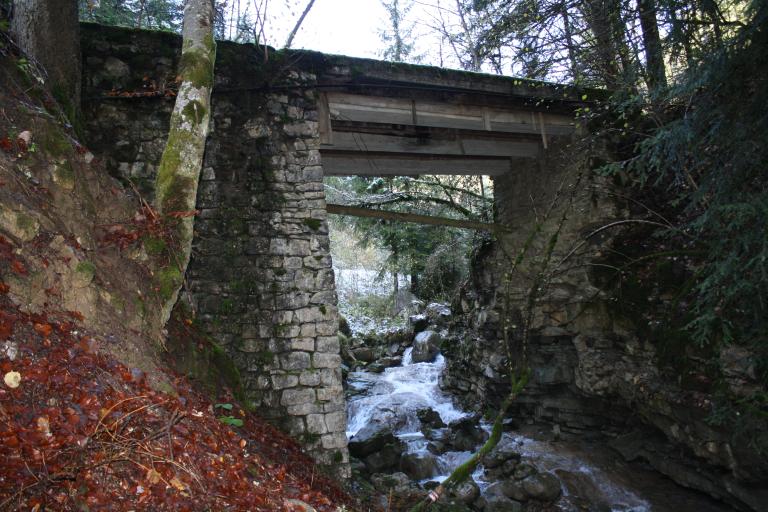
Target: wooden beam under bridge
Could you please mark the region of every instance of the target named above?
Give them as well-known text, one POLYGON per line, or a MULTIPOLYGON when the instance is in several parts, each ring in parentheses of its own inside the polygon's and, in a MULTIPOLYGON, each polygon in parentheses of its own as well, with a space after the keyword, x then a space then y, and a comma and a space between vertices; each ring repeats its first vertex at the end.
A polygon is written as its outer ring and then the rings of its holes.
POLYGON ((488 223, 473 221, 431 216, 358 207, 335 204, 327 204, 326 208, 328 213, 333 214, 346 215, 358 217, 375 218, 403 222, 407 222, 430 225, 455 227, 457 228, 498 232, 509 231, 509 229, 499 224, 488 223))

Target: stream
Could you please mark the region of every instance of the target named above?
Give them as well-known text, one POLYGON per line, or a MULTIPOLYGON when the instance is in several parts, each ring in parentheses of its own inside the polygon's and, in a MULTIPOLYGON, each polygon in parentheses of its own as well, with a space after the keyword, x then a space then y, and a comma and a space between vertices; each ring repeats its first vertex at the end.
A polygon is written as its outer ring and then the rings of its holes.
MULTIPOLYGON (((505 432, 500 444, 514 447, 515 451, 541 471, 547 471, 556 475, 561 483, 562 495, 556 503, 556 509, 566 511, 584 510, 626 512, 714 512, 731 510, 703 496, 680 487, 655 472, 628 464, 616 457, 610 449, 598 443, 555 441, 548 440, 533 428, 521 432, 505 432)), ((401 365, 385 369, 382 373, 359 371, 350 372, 348 378, 348 425, 347 434, 350 438, 372 421, 392 426, 394 434, 407 445, 406 453, 426 453, 429 440, 422 434, 417 412, 424 409, 436 411, 445 424, 470 416, 455 406, 450 396, 438 387, 438 378, 445 365, 445 359, 440 353, 433 363, 411 363, 411 349, 407 348, 401 365)), ((442 481, 458 465, 472 456, 470 451, 448 451, 437 456, 436 465, 437 474, 420 482, 425 485, 429 480, 442 481)), ((493 483, 485 480, 484 469, 481 465, 472 476, 483 492, 493 483)), ((490 431, 490 424, 480 424, 484 430, 490 431)))

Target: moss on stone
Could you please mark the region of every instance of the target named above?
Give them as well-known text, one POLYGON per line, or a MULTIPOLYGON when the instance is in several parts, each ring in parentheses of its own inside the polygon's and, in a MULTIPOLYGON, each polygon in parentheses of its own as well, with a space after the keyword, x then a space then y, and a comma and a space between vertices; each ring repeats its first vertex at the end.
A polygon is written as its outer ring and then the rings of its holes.
POLYGON ((86 260, 87 261, 82 261, 78 263, 75 270, 79 273, 83 274, 85 278, 91 279, 95 274, 96 268, 94 264, 86 260))
POLYGON ((71 151, 72 147, 70 141, 62 131, 56 126, 49 123, 45 128, 39 139, 41 149, 47 154, 53 156, 65 156, 71 151))
POLYGON ((166 251, 167 247, 166 241, 158 237, 146 236, 143 241, 144 247, 148 254, 153 256, 157 256, 162 254, 166 251))
POLYGON ((313 230, 317 230, 321 227, 322 223, 322 221, 318 219, 310 218, 304 218, 303 223, 311 229, 313 230))
POLYGON ((62 162, 55 164, 53 176, 54 182, 61 186, 63 189, 72 190, 75 184, 75 174, 71 163, 68 159, 62 162))
POLYGON ((23 232, 25 235, 25 239, 30 239, 36 236, 39 226, 38 221, 33 217, 20 212, 15 214, 16 221, 16 225, 19 231, 23 232))
POLYGON ((171 264, 161 269, 157 274, 157 277, 160 297, 164 300, 169 300, 180 286, 182 283, 182 275, 179 269, 175 265, 171 264))
POLYGON ((222 299, 219 305, 219 313, 224 315, 233 314, 235 307, 235 301, 231 298, 222 299))
POLYGON ((213 396, 218 394, 223 384, 229 387, 238 400, 244 400, 245 395, 240 372, 237 366, 224 348, 209 335, 203 331, 197 323, 189 321, 190 314, 185 305, 179 302, 173 312, 172 318, 169 324, 169 336, 166 344, 168 351, 168 361, 175 370, 188 376, 195 381, 207 393, 213 396))

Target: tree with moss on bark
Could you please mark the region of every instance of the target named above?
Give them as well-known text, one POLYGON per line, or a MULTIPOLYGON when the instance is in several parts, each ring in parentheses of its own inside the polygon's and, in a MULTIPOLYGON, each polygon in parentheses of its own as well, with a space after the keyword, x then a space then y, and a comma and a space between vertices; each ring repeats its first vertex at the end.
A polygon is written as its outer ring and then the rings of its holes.
POLYGON ((214 66, 216 49, 213 34, 213 3, 209 0, 189 0, 185 8, 182 32, 183 42, 179 73, 180 85, 171 117, 169 135, 160 163, 155 185, 155 207, 158 214, 167 220, 170 239, 156 265, 155 274, 160 292, 161 308, 160 321, 162 326, 168 319, 183 283, 183 278, 191 256, 197 190, 202 166, 206 139, 209 131, 214 66))

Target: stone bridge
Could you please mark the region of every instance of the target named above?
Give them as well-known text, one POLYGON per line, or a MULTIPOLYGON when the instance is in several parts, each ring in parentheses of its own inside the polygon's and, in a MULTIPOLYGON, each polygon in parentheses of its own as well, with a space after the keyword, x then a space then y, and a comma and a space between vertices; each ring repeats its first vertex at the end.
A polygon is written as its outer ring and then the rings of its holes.
MULTIPOLYGON (((222 343, 241 371, 247 392, 262 414, 302 441, 321 464, 334 465, 342 476, 349 473, 335 286, 330 254, 323 177, 327 175, 355 175, 481 174, 495 176, 499 216, 510 209, 503 205, 551 186, 549 168, 559 166, 558 151, 577 129, 573 112, 584 104, 584 92, 562 86, 503 77, 299 51, 265 53, 254 46, 221 42, 218 46, 212 124, 199 191, 194 252, 188 275, 187 293, 209 332, 222 343)), ((161 92, 174 80, 181 40, 174 34, 82 25, 85 109, 89 144, 116 177, 130 181, 149 200, 174 100, 161 92)))

